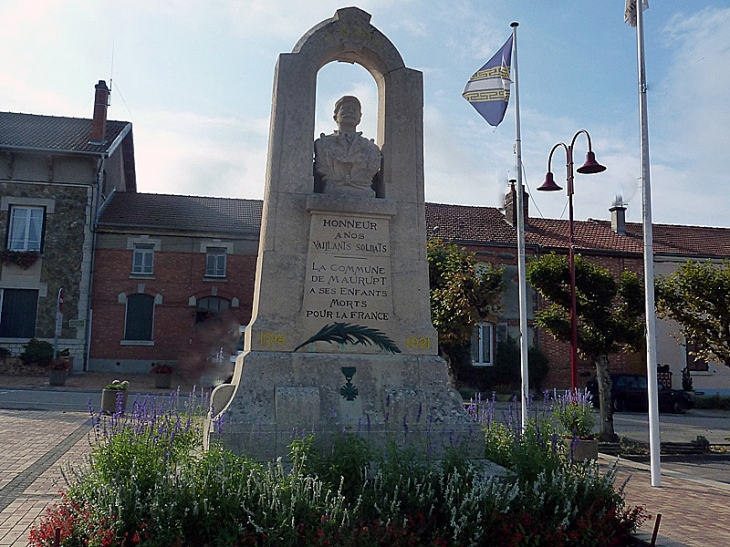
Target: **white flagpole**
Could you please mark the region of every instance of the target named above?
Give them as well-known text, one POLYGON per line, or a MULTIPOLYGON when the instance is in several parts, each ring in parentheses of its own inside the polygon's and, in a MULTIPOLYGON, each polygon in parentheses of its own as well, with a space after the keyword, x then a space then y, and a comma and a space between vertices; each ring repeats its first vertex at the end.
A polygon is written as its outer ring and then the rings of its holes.
POLYGON ((658 390, 656 344, 656 329, 654 283, 653 229, 652 224, 649 148, 647 106, 643 24, 643 0, 637 0, 636 17, 639 87, 639 112, 641 131, 641 165, 644 255, 646 338, 648 392, 651 486, 661 487, 660 443, 658 401, 658 390))
POLYGON ((529 379, 528 364, 528 349, 526 275, 524 220, 524 195, 522 179, 522 173, 519 98, 517 41, 516 32, 519 23, 513 22, 511 26, 513 30, 513 56, 514 80, 515 130, 515 142, 517 185, 516 191, 518 266, 520 347, 521 353, 521 377, 522 381, 521 398, 522 431, 525 431, 528 416, 529 379))

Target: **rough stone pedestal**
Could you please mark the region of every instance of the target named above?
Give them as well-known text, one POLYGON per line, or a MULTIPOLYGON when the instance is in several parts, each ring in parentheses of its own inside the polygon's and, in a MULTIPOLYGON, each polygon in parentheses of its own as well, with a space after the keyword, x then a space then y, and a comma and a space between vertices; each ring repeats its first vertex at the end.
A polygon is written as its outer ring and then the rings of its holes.
POLYGON ((319 446, 327 445, 334 436, 344 431, 356 433, 369 440, 374 448, 383 447, 390 441, 402 446, 409 445, 425 457, 440 459, 447 448, 456 447, 474 457, 483 457, 484 438, 480 428, 464 411, 462 399, 449 385, 444 363, 439 357, 427 356, 352 355, 345 357, 330 354, 250 352, 239 357, 234 386, 219 386, 214 393, 213 406, 225 405, 227 395, 235 392, 235 397, 227 408, 222 425, 224 446, 260 461, 267 461, 287 454, 291 441, 314 432, 319 446))

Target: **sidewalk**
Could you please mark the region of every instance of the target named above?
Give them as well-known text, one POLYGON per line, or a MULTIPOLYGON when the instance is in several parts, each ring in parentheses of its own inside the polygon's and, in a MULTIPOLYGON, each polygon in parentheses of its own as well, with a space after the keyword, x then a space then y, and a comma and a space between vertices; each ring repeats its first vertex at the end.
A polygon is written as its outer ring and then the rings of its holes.
MULTIPOLYGON (((49 385, 47 374, 31 376, 0 375, 0 387, 19 389, 38 389, 60 391, 100 391, 115 379, 130 381, 130 393, 159 393, 163 391, 155 388, 155 375, 149 373, 137 374, 129 374, 105 372, 75 372, 68 377, 64 386, 53 387, 49 385)), ((171 384, 174 390, 178 385, 182 393, 189 393, 195 385, 178 374, 173 374, 171 384)))
MULTIPOLYGON (((730 546, 730 484, 694 478, 687 475, 662 469, 661 487, 652 487, 649 465, 622 459, 619 463, 619 471, 616 483, 619 486, 629 479, 624 491, 627 506, 644 506, 652 518, 642 526, 639 537, 649 544, 652 534, 657 514, 661 514, 662 518, 658 532, 657 546, 670 547, 690 546, 695 547, 721 547, 730 546)), ((605 467, 616 461, 616 457, 599 455, 599 463, 605 467)))
MULTIPOLYGON (((90 449, 90 429, 88 412, 70 412, 35 410, 0 410, 0 510, 0 547, 26 547, 30 528, 42 515, 46 507, 58 499, 58 491, 65 486, 61 468, 82 464, 90 449)), ((114 379, 130 381, 130 393, 167 394, 178 388, 182 394, 190 393, 194 387, 192 383, 177 375, 173 375, 170 390, 156 389, 153 374, 124 374, 93 372, 71 374, 64 386, 49 386, 47 375, 27 376, 0 375, 0 388, 23 389, 58 392, 99 392, 114 379)))
MULTIPOLYGON (((42 514, 45 508, 58 498, 57 491, 64 487, 61 466, 81 463, 90 449, 88 414, 77 412, 0 410, 0 507, 0 547, 26 547, 29 528, 42 514)), ((730 546, 730 485, 713 481, 701 480, 663 470, 661 488, 651 488, 649 466, 620 459, 617 485, 631 477, 625 489, 627 505, 644 505, 650 515, 662 514, 658 545, 665 547, 696 546, 730 546)), ((0 387, 91 391, 100 389, 114 378, 113 374, 85 373, 72 376, 62 388, 48 387, 47 378, 0 376, 0 387)), ((127 376, 134 392, 156 392, 151 374, 127 376)), ((655 523, 654 518, 643 525, 641 537, 648 543, 655 523)), ((615 457, 601 456, 599 464, 606 467, 615 461, 615 457)), ((178 378, 182 392, 192 389, 191 385, 178 378)))

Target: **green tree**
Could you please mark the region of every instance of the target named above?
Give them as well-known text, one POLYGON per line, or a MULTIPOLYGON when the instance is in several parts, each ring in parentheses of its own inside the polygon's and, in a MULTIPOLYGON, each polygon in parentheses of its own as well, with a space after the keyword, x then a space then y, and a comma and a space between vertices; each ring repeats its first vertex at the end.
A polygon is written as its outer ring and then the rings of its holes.
POLYGON ((688 261, 668 276, 657 278, 656 289, 657 312, 659 317, 666 319, 673 319, 681 325, 681 331, 687 342, 696 345, 695 356, 710 361, 719 361, 730 367, 730 261, 726 260, 717 266, 708 261, 703 263, 688 261))
MULTIPOLYGON (((508 336, 507 339, 498 343, 493 366, 490 371, 493 385, 506 385, 519 390, 521 386, 521 351, 518 339, 508 336)), ((542 389, 542 384, 549 370, 549 360, 539 349, 531 345, 528 349, 528 366, 529 388, 539 393, 542 389)))
MULTIPOLYGON (((575 256, 576 285, 576 308, 578 320, 578 349, 580 356, 594 363, 599 386, 599 396, 601 412, 600 433, 601 440, 612 440, 616 437, 613 424, 613 413, 610 396, 609 355, 622 350, 637 350, 643 347, 645 329, 643 280, 636 274, 624 271, 617 281, 608 270, 575 256)), ((536 323, 559 341, 571 341, 570 304, 570 273, 568 258, 551 253, 529 263, 527 269, 527 279, 536 290, 549 301, 548 306, 536 312, 536 323)))
POLYGON ((458 377, 460 366, 468 359, 472 333, 474 325, 494 315, 500 308, 499 300, 503 289, 503 269, 490 264, 477 261, 475 254, 439 239, 432 239, 428 242, 427 253, 429 268, 430 296, 432 321, 438 332, 439 346, 439 354, 447 360, 453 377, 458 377))

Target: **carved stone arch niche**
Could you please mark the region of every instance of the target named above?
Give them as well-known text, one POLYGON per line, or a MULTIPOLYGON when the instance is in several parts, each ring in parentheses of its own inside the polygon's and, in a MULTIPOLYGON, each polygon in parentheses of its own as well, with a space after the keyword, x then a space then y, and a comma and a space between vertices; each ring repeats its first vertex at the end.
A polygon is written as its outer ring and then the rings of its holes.
POLYGON ((423 180, 422 169, 422 73, 405 67, 401 55, 389 39, 370 23, 371 15, 357 8, 351 7, 338 10, 334 16, 315 26, 300 39, 290 54, 280 54, 276 70, 267 178, 267 186, 284 183, 280 190, 290 190, 296 193, 311 193, 314 185, 311 167, 316 103, 317 74, 322 67, 333 61, 356 63, 366 69, 374 78, 378 91, 377 134, 376 143, 381 149, 383 157, 382 175, 375 186, 376 197, 410 201, 417 201, 419 193, 418 185, 396 184, 406 172, 423 180))

